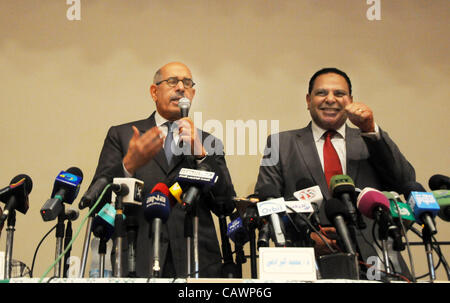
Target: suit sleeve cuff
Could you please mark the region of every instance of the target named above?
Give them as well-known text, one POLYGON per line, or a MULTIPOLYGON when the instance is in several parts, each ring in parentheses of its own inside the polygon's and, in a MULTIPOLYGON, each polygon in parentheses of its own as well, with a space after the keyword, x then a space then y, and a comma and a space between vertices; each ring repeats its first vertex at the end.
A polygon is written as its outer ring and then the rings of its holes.
POLYGON ((361 136, 372 139, 373 140, 380 140, 381 137, 378 125, 375 122, 375 131, 373 132, 363 132, 362 131, 361 136))

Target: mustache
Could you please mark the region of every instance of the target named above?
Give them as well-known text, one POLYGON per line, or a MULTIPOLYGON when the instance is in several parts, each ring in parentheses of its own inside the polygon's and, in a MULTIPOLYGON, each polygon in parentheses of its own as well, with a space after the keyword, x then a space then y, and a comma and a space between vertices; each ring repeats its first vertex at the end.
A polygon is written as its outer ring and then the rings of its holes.
POLYGON ((176 93, 176 95, 170 97, 171 102, 172 101, 176 101, 184 97, 184 93, 176 93))

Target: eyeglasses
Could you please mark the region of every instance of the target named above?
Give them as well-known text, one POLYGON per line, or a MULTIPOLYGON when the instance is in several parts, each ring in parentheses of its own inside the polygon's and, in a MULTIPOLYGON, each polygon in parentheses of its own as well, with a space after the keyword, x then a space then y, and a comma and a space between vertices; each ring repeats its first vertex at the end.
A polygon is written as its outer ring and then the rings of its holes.
POLYGON ((167 79, 163 80, 156 83, 156 85, 158 85, 165 81, 166 81, 169 86, 171 87, 175 87, 178 83, 180 81, 182 82, 185 88, 192 88, 195 84, 192 79, 188 78, 179 79, 176 77, 170 77, 167 79))

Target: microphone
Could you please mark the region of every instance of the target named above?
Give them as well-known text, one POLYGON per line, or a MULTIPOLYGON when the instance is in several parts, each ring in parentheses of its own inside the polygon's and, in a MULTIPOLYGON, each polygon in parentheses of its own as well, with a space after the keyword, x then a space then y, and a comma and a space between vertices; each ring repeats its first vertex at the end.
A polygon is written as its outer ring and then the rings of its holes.
POLYGON ((414 213, 416 220, 419 224, 424 224, 428 228, 431 235, 436 234, 437 230, 435 225, 434 218, 439 212, 440 208, 433 194, 433 193, 426 192, 422 185, 417 182, 409 182, 403 186, 402 190, 403 196, 408 197, 407 201, 414 213))
POLYGON ((75 209, 71 208, 67 209, 65 209, 65 219, 71 221, 75 221, 79 216, 79 211, 75 209))
POLYGON ((144 185, 143 181, 133 178, 114 178, 112 186, 112 197, 113 201, 118 196, 120 196, 124 205, 130 205, 141 206, 143 198, 142 195, 144 185))
POLYGON ((429 187, 432 191, 436 190, 445 189, 450 189, 450 178, 447 176, 446 176, 439 174, 438 174, 431 176, 428 183, 429 187))
POLYGON ((57 176, 55 180, 51 196, 52 198, 48 199, 41 209, 40 208, 40 213, 44 221, 50 221, 56 219, 63 210, 63 203, 72 204, 79 192, 80 186, 82 182, 83 178, 83 174, 79 168, 75 167, 71 167, 65 171, 61 171, 57 176))
POLYGON ((227 226, 227 234, 228 238, 232 240, 233 242, 238 244, 243 245, 249 241, 249 236, 246 228, 244 225, 242 218, 238 215, 236 219, 232 220, 227 226))
POLYGON ((163 183, 158 183, 152 190, 150 194, 146 197, 143 205, 144 209, 144 217, 149 223, 152 222, 152 229, 151 227, 153 242, 153 262, 152 267, 153 273, 153 277, 160 277, 161 273, 160 262, 160 255, 159 251, 160 247, 161 227, 168 220, 170 213, 169 188, 163 183))
MULTIPOLYGON (((110 239, 114 233, 114 224, 116 213, 115 209, 110 203, 106 203, 103 207, 94 218, 92 224, 92 231, 95 236, 106 241, 110 239)), ((124 220, 126 215, 123 215, 124 220)))
POLYGON ((399 194, 395 192, 390 192, 384 191, 382 192, 389 201, 390 205, 390 213, 395 223, 399 226, 400 224, 399 222, 401 218, 407 229, 415 222, 415 218, 411 209, 409 205, 401 200, 399 194), (397 208, 398 205, 398 210, 397 208), (399 214, 400 211, 400 216, 399 214))
POLYGON ((112 182, 112 177, 105 176, 101 176, 103 177, 98 178, 89 188, 82 197, 79 203, 79 209, 81 210, 87 207, 90 207, 95 203, 106 186, 112 182))
POLYGON ((192 206, 199 198, 202 192, 201 190, 206 191, 217 182, 218 177, 215 172, 211 171, 210 166, 204 162, 203 162, 198 165, 197 169, 182 168, 179 173, 177 177, 177 182, 179 182, 182 188, 182 192, 181 198, 182 202, 182 208, 189 211, 192 206))
POLYGON ((182 118, 187 117, 189 112, 190 106, 191 104, 189 99, 185 97, 184 97, 180 99, 179 98, 178 105, 179 109, 180 107, 181 116, 182 118))
POLYGON ((349 214, 347 209, 340 200, 335 198, 331 198, 325 202, 325 211, 328 221, 332 222, 344 246, 345 251, 348 253, 355 254, 355 251, 353 247, 352 243, 350 239, 350 235, 345 221, 350 219, 349 214))
POLYGON ((25 174, 19 174, 12 179, 7 189, 2 191, 1 195, 0 200, 5 203, 5 207, 0 217, 0 226, 2 226, 4 222, 8 217, 11 211, 16 210, 24 214, 26 214, 29 208, 29 203, 28 196, 32 189, 33 185, 31 178, 25 174))
MULTIPOLYGON (((277 247, 283 247, 286 245, 284 225, 280 218, 279 213, 286 212, 285 202, 283 198, 279 198, 280 196, 276 188, 273 184, 265 184, 259 191, 259 202, 257 202, 258 213, 260 217, 268 216, 270 224, 270 234, 272 235, 272 239, 277 247)), ((260 241, 258 238, 258 244, 260 241)))
POLYGON ((360 212, 367 217, 376 221, 379 226, 379 236, 381 240, 387 240, 389 233, 395 241, 393 246, 394 250, 399 251, 404 250, 405 247, 402 241, 402 236, 398 226, 394 222, 390 214, 390 203, 387 197, 381 192, 373 188, 367 187, 361 191, 357 198, 357 207, 360 212))
POLYGON ((432 192, 436 200, 440 207, 440 211, 438 212, 438 216, 443 220, 449 222, 450 222, 450 191, 448 190, 435 190, 432 192))
POLYGON ((270 223, 265 220, 262 220, 262 224, 259 230, 257 245, 258 251, 260 247, 269 247, 270 231, 269 224, 270 223))
POLYGON ((337 198, 343 202, 348 211, 349 218, 349 223, 357 226, 358 220, 356 210, 353 202, 355 199, 355 186, 353 180, 349 176, 345 175, 334 175, 330 180, 330 190, 333 198, 337 198))

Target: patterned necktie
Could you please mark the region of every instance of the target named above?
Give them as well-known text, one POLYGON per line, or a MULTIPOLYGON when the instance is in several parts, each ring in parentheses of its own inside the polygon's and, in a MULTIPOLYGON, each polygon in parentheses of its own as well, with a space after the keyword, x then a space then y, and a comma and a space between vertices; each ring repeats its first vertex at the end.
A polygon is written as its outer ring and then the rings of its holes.
POLYGON ((166 136, 164 144, 164 150, 167 161, 168 164, 170 165, 171 160, 173 156, 173 150, 172 152, 173 144, 173 133, 172 128, 173 122, 168 122, 164 123, 168 128, 167 136, 166 136))
POLYGON ((343 174, 340 160, 338 155, 330 139, 337 133, 333 130, 330 130, 325 133, 325 142, 323 148, 324 170, 325 175, 328 186, 329 186, 330 180, 334 175, 339 175, 343 174))

